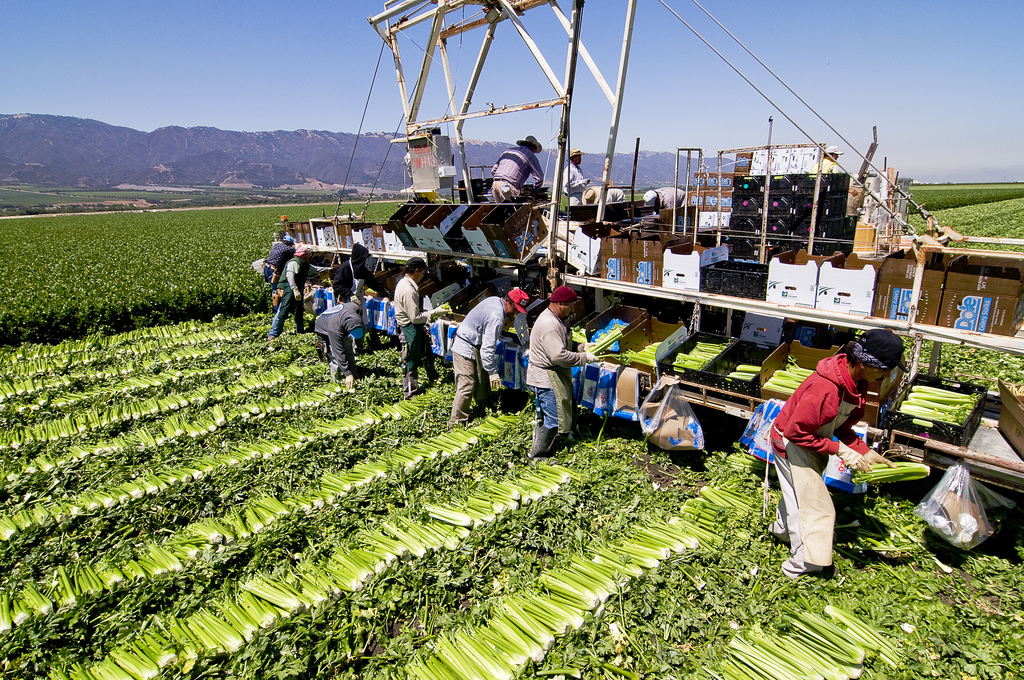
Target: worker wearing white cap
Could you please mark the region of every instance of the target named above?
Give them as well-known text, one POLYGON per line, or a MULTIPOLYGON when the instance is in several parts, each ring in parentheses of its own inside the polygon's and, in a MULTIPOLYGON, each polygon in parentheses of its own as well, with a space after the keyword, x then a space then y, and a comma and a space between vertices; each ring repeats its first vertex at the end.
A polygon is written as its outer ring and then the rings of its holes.
POLYGON ((526 180, 532 175, 536 180, 534 186, 535 193, 539 191, 543 183, 544 175, 537 156, 543 148, 539 141, 532 134, 516 142, 517 146, 503 152, 492 168, 493 183, 492 188, 492 199, 496 204, 505 201, 513 201, 519 198, 526 180))
POLYGON ((664 187, 656 189, 650 190, 644 194, 643 199, 646 207, 653 207, 657 210, 685 207, 685 201, 686 195, 683 190, 673 187, 664 187))
POLYGON ((839 173, 843 171, 838 164, 838 156, 843 154, 838 147, 833 145, 826 148, 822 158, 812 172, 813 173, 819 172, 819 167, 821 174, 839 173))
POLYGON ((567 166, 565 179, 563 183, 563 190, 568 199, 568 206, 581 205, 585 189, 590 183, 590 178, 585 178, 579 167, 580 165, 583 153, 580 149, 574 148, 569 151, 569 158, 570 162, 567 166))

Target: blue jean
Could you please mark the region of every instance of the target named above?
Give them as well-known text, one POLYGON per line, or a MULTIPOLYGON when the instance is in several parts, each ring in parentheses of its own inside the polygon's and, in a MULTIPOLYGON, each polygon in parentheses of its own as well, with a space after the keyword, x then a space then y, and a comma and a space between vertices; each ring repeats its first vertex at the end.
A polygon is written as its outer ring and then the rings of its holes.
POLYGON ((559 425, 557 402, 554 390, 551 388, 533 387, 535 397, 536 419, 543 424, 544 427, 551 429, 557 429, 559 425))
POLYGON ((285 322, 290 314, 294 316, 296 328, 296 333, 305 333, 303 320, 304 308, 301 300, 296 300, 290 287, 285 286, 282 292, 282 296, 276 312, 273 318, 268 337, 273 338, 280 336, 283 332, 285 322))

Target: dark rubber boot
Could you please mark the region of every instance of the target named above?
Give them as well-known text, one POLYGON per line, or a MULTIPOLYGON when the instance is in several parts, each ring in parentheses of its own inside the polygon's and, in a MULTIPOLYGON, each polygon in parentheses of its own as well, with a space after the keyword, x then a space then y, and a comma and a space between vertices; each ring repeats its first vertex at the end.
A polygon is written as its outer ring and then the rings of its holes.
POLYGON ((547 428, 540 424, 536 424, 534 430, 533 442, 531 450, 528 455, 529 460, 533 460, 550 457, 558 431, 558 428, 547 428))

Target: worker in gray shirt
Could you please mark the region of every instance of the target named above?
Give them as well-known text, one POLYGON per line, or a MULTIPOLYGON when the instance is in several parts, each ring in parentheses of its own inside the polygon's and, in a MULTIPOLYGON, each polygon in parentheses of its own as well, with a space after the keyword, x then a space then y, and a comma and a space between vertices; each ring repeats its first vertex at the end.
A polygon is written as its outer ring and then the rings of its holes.
POLYGON ((455 395, 448 425, 450 430, 455 424, 466 424, 469 419, 468 409, 473 400, 479 407, 489 403, 491 390, 501 388, 501 378, 498 374, 498 357, 495 351, 499 335, 515 312, 524 313, 528 295, 519 288, 514 288, 502 297, 494 296, 488 297, 472 309, 458 326, 452 347, 452 354, 455 379, 455 395))
POLYGON ((355 381, 358 377, 358 369, 356 365, 353 341, 362 338, 364 331, 359 305, 355 302, 349 301, 328 309, 316 319, 314 330, 325 351, 332 378, 338 379, 339 373, 343 375, 346 388, 353 389, 355 381))
POLYGON ((673 187, 663 187, 656 189, 650 190, 645 193, 643 197, 645 206, 652 207, 658 210, 685 207, 686 194, 683 190, 673 187))
POLYGON ((565 320, 572 311, 572 304, 577 298, 576 291, 566 286, 558 286, 549 297, 549 306, 538 316, 530 335, 529 361, 527 370, 526 383, 534 391, 536 402, 536 419, 531 450, 528 455, 531 460, 550 456, 555 446, 555 439, 558 434, 571 435, 575 421, 575 408, 571 368, 575 366, 584 366, 597 360, 595 354, 585 351, 570 351, 571 341, 570 327, 565 320))
POLYGON ((421 257, 412 257, 406 263, 404 275, 396 285, 394 299, 395 318, 402 350, 403 392, 406 399, 412 398, 418 391, 418 367, 422 364, 425 369, 428 383, 432 384, 438 376, 435 366, 427 324, 436 317, 446 313, 442 308, 428 312, 422 311, 419 283, 427 273, 427 264, 421 257))

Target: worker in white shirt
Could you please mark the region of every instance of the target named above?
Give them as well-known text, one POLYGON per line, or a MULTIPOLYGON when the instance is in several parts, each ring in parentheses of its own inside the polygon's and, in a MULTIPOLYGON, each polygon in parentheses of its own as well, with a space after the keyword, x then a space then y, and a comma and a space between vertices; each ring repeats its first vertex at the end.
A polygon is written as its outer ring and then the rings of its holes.
POLYGON ((585 178, 579 167, 582 159, 583 152, 580 149, 574 148, 570 150, 569 157, 570 162, 567 166, 565 179, 563 183, 563 190, 568 199, 568 205, 573 206, 582 204, 583 199, 583 194, 585 189, 590 183, 590 179, 585 178))

